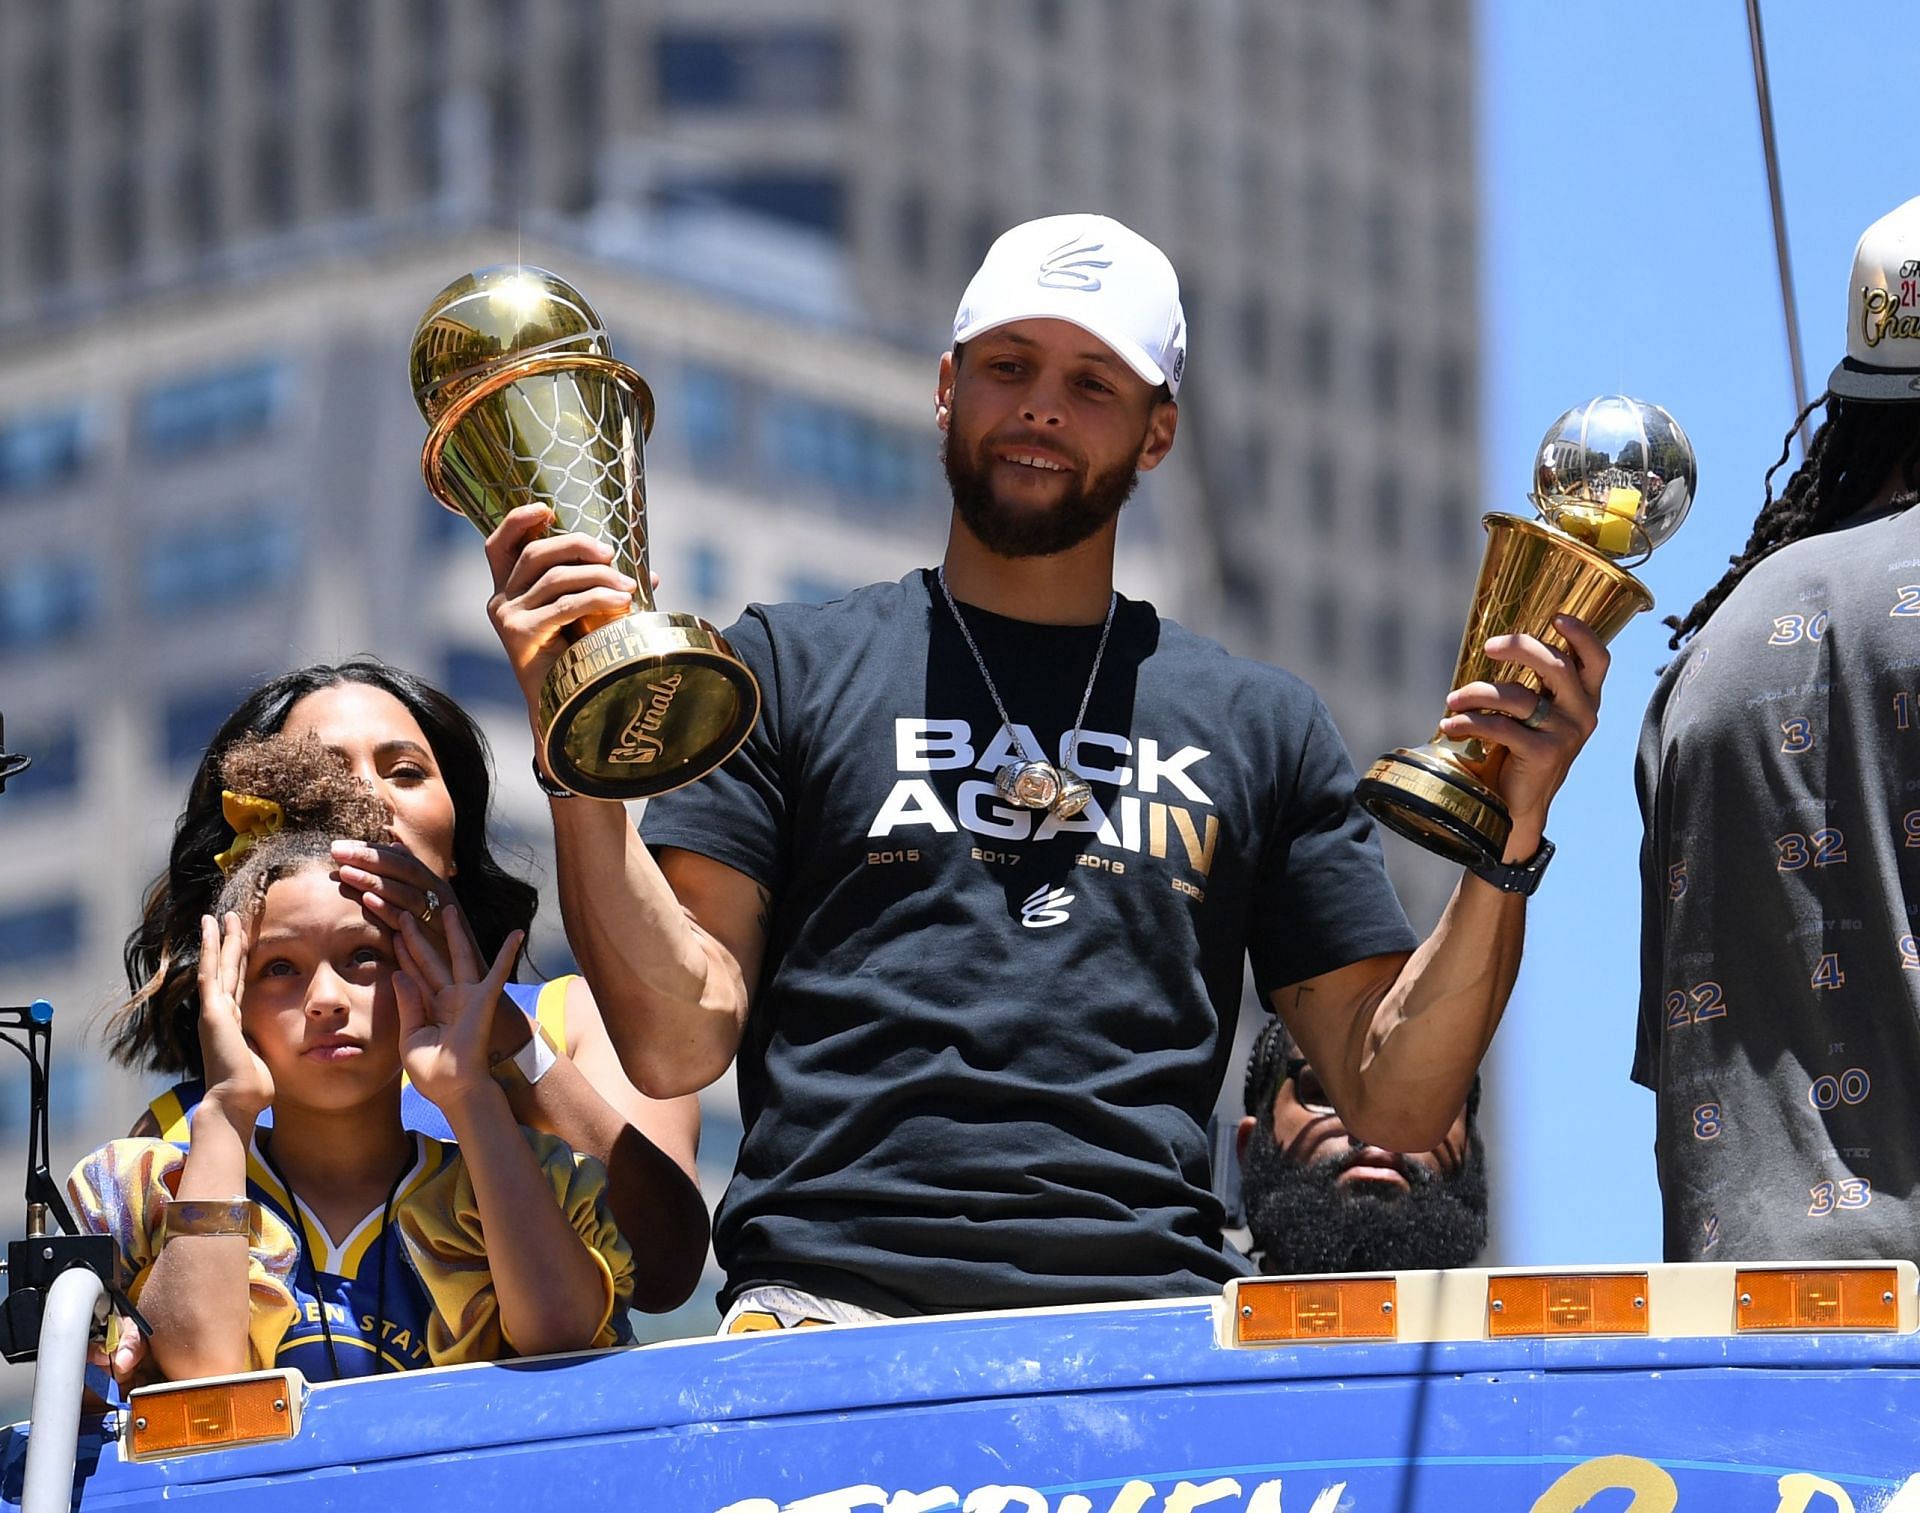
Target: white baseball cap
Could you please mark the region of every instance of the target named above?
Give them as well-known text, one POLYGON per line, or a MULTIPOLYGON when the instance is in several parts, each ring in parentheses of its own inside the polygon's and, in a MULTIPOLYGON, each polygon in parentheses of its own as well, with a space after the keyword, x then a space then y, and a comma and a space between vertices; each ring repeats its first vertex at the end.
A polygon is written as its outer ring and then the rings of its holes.
POLYGON ((954 319, 953 340, 955 346, 1002 325, 1029 319, 1057 318, 1081 327, 1111 348, 1145 381, 1178 392, 1186 363, 1186 326, 1175 269, 1158 247, 1114 219, 1096 214, 1068 214, 1028 221, 1005 232, 995 241, 965 291, 954 319))
POLYGON ((1920 400, 1920 200, 1917 196, 1872 224, 1861 237, 1855 253, 1848 299, 1847 355, 1831 374, 1828 386, 1831 394, 1859 400, 1920 400))

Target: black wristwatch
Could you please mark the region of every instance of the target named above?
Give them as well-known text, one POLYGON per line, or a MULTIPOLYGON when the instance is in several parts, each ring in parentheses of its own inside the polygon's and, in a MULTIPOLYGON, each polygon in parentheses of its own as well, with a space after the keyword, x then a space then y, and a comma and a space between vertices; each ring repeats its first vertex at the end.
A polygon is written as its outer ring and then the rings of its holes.
POLYGON ((537 784, 544 794, 553 799, 570 799, 576 796, 573 791, 550 779, 541 767, 537 753, 532 760, 532 770, 537 784))
POLYGON ((1556 848, 1551 841, 1543 837, 1537 851, 1525 862, 1511 864, 1501 863, 1472 867, 1467 869, 1502 891, 1523 896, 1531 896, 1537 889, 1556 848))

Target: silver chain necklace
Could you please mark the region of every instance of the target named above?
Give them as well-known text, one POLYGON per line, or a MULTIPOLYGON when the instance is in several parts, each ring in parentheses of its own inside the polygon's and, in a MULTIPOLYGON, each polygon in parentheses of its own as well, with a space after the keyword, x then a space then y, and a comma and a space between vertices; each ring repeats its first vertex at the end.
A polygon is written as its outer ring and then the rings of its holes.
POLYGON ((1008 803, 1022 808, 1048 811, 1061 820, 1078 816, 1092 799, 1092 787, 1072 770, 1083 724, 1117 608, 1117 593, 1110 591, 1109 603, 1093 663, 1072 731, 1062 749, 1062 766, 1058 768, 1027 749, 1000 696, 985 661, 953 597, 942 564, 936 575, 943 597, 978 668, 1010 741, 1021 751, 1021 759, 1001 766, 995 774, 995 788, 1008 803))

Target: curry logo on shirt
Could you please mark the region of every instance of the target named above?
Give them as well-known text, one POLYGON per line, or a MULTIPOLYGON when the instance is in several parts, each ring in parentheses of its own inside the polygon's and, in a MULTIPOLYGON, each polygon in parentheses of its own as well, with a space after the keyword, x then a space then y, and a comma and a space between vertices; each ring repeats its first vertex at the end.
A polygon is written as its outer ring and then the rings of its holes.
MULTIPOLYGON (((1220 841, 1221 823, 1210 796, 1194 772, 1213 753, 1205 748, 1185 744, 1168 752, 1155 738, 1134 738, 1083 728, 1073 749, 1072 768, 1087 779, 1121 788, 1111 812, 1095 797, 1072 819, 1004 804, 991 778, 1003 766, 1044 748, 1027 726, 1000 727, 983 749, 977 749, 968 721, 904 717, 894 720, 897 777, 866 833, 869 841, 891 840, 904 831, 927 830, 937 834, 967 833, 1003 841, 1045 841, 1061 834, 1085 834, 1100 848, 1181 862, 1203 879, 1209 874, 1220 841), (972 769, 987 776, 962 780, 951 809, 926 773, 972 769)), ((1122 868, 1096 859, 1087 863, 1119 874, 1122 868)))

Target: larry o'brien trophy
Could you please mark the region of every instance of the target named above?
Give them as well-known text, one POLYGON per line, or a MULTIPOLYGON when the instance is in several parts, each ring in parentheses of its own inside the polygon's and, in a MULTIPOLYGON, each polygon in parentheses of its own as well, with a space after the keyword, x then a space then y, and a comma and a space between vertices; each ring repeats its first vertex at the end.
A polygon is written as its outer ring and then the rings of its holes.
POLYGON ((586 533, 614 548, 613 565, 637 584, 630 610, 583 620, 541 687, 537 724, 545 764, 556 780, 577 794, 604 799, 643 799, 693 782, 723 763, 746 740, 760 709, 756 679, 713 626, 695 616, 655 609, 649 568, 643 448, 654 418, 653 394, 638 372, 612 358, 606 329, 579 293, 560 277, 539 268, 504 265, 463 276, 436 295, 416 330, 410 354, 414 395, 431 428, 421 459, 428 489, 438 501, 489 534, 514 507, 537 502, 553 510, 555 531, 586 533))
MULTIPOLYGON (((1537 452, 1532 500, 1540 521, 1494 512, 1482 517, 1489 536, 1451 687, 1478 681, 1511 681, 1544 692, 1536 672, 1488 657, 1484 643, 1499 634, 1527 633, 1563 653, 1570 648, 1551 622, 1563 612, 1586 623, 1603 643, 1654 602, 1649 590, 1615 559, 1637 565, 1680 526, 1696 491, 1696 460, 1686 435, 1664 408, 1611 394, 1570 410, 1552 425, 1537 452)), ((1425 746, 1397 749, 1375 761, 1356 787, 1357 799, 1381 822, 1425 848, 1469 866, 1500 864, 1511 829, 1511 815, 1492 784, 1506 753, 1477 739, 1454 740, 1437 733, 1425 746)))

